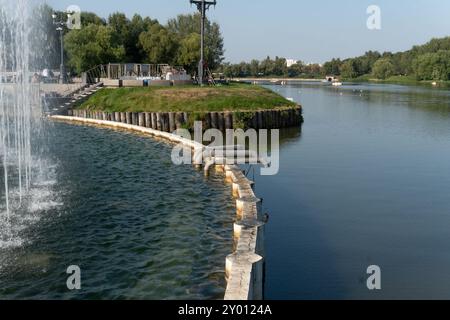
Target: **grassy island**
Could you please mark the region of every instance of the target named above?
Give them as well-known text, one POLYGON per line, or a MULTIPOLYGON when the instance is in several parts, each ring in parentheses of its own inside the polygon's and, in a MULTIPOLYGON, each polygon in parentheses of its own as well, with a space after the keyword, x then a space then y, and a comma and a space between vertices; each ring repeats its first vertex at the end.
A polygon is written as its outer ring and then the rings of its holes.
POLYGON ((280 95, 268 89, 258 86, 243 84, 231 84, 227 86, 205 87, 192 86, 168 87, 155 87, 103 89, 94 94, 87 100, 78 106, 79 109, 112 112, 187 112, 253 111, 271 109, 278 109, 296 106, 296 104, 286 99, 280 95))

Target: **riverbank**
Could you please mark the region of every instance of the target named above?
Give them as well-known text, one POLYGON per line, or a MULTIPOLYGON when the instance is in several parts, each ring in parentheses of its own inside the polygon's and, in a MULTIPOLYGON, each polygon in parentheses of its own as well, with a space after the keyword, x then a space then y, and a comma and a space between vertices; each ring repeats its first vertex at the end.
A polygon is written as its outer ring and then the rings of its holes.
MULTIPOLYGON (((406 85, 429 86, 446 87, 450 87, 450 81, 442 81, 426 80, 418 81, 415 77, 407 76, 393 76, 386 79, 377 79, 373 78, 369 75, 365 75, 357 78, 342 78, 341 80, 345 82, 369 83, 392 84, 406 85)), ((255 83, 263 83, 268 85, 273 84, 280 84, 284 82, 287 84, 292 83, 314 82, 319 83, 323 81, 323 79, 307 79, 303 78, 269 77, 264 77, 262 78, 233 78, 232 81, 240 82, 255 83)))
POLYGON ((351 79, 343 79, 343 81, 352 82, 369 83, 392 84, 404 85, 427 86, 450 87, 450 81, 440 81, 426 80, 418 81, 415 77, 407 76, 393 76, 386 79, 378 79, 372 78, 368 75, 362 76, 357 78, 351 79))
POLYGON ((242 77, 240 78, 233 78, 229 79, 232 81, 239 82, 261 82, 259 81, 266 82, 279 82, 283 81, 290 82, 288 81, 303 82, 320 82, 324 79, 310 78, 304 78, 274 77, 256 77, 258 78, 252 77, 242 77))

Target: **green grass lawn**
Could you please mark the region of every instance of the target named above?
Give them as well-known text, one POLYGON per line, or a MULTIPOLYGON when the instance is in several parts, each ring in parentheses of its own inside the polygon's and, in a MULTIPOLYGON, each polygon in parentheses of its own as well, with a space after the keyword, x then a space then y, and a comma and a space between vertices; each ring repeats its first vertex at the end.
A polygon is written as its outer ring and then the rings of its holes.
POLYGON ((296 104, 290 101, 270 90, 262 87, 244 84, 231 84, 227 86, 209 87, 188 86, 174 87, 157 87, 102 89, 93 95, 77 108, 111 112, 196 112, 219 111, 249 111, 269 109, 275 109, 295 106, 296 104))

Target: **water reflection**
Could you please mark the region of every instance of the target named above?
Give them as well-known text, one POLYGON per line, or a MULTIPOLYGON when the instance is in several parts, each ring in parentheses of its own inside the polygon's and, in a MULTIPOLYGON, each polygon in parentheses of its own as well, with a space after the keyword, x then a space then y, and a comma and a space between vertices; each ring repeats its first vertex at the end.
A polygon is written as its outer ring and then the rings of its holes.
POLYGON ((232 227, 235 216, 235 209, 230 197, 229 186, 224 185, 222 176, 212 175, 206 180, 202 172, 195 172, 191 166, 174 166, 170 156, 171 148, 167 144, 137 135, 92 127, 69 125, 61 123, 48 123, 52 143, 47 154, 57 165, 54 169, 53 192, 37 205, 36 214, 41 219, 19 233, 23 242, 17 247, 0 248, 0 299, 222 299, 225 289, 225 257, 233 250, 232 227), (67 276, 65 272, 69 265, 79 265, 82 271, 82 291, 69 291, 66 286, 67 276))
POLYGON ((374 85, 358 84, 334 88, 315 84, 303 84, 283 87, 277 86, 270 87, 287 97, 292 97, 304 107, 305 122, 299 138, 285 139, 281 148, 281 172, 275 177, 256 177, 256 191, 264 200, 265 209, 270 213, 271 218, 266 230, 267 252, 267 272, 266 297, 274 299, 349 298, 367 299, 390 298, 449 298, 450 278, 450 255, 446 254, 450 237, 446 227, 450 224, 450 202, 447 189, 450 184, 450 91, 441 89, 388 85, 374 85), (367 266, 377 263, 382 269, 383 290, 379 292, 368 291, 365 284, 367 266))

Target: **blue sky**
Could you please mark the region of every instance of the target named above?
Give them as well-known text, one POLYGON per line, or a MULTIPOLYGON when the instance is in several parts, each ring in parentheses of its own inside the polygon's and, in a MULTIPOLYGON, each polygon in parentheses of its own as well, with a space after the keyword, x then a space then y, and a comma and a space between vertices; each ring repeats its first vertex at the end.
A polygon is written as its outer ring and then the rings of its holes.
MULTIPOLYGON (((322 62, 334 57, 347 57, 359 55, 369 50, 390 51, 402 51, 408 49, 413 45, 427 42, 430 38, 450 35, 450 0, 314 0, 310 1, 298 0, 218 0, 218 6, 209 11, 210 18, 220 23, 225 41, 226 61, 237 62, 254 58, 261 59, 268 55, 299 59, 306 62, 322 62), (375 31, 367 30, 366 23, 368 16, 366 12, 367 7, 373 4, 381 7, 382 29, 375 31)), ((80 6, 83 11, 92 11, 103 17, 107 17, 112 12, 119 11, 131 16, 135 13, 156 18, 162 23, 178 14, 194 12, 196 8, 190 7, 189 0, 48 0, 49 5, 61 10, 72 4, 80 6)))

